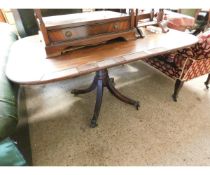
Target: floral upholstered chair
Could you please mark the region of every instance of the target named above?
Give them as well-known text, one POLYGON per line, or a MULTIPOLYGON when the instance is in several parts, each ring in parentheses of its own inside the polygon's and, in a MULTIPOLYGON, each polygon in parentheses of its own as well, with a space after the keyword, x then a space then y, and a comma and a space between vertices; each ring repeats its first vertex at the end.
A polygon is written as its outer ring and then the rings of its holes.
POLYGON ((184 82, 203 75, 208 74, 208 77, 205 83, 207 89, 209 88, 208 83, 209 85, 210 77, 210 31, 208 31, 198 36, 199 42, 197 43, 193 46, 183 49, 167 54, 152 58, 147 58, 143 60, 145 62, 151 66, 157 69, 166 75, 175 80, 176 80, 175 85, 174 92, 172 96, 173 100, 177 101, 178 94, 184 82))

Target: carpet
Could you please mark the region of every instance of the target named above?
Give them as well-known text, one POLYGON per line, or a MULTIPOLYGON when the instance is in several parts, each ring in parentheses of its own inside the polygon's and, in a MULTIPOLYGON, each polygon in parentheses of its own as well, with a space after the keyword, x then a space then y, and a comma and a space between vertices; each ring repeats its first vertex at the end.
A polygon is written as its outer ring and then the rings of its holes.
POLYGON ((87 87, 92 81, 94 74, 91 74, 68 80, 43 85, 25 86, 27 111, 29 118, 33 165, 42 166, 90 166, 94 165, 115 166, 128 166, 132 165, 137 166, 166 165, 176 166, 177 165, 210 165, 210 92, 206 90, 203 83, 208 76, 203 76, 185 83, 181 91, 177 102, 173 102, 171 97, 174 87, 174 81, 155 70, 140 62, 133 63, 109 69, 110 75, 115 78, 116 88, 125 95, 134 99, 140 101, 141 106, 138 111, 133 107, 118 100, 114 97, 105 89, 103 100, 97 127, 93 129, 89 127, 92 116, 95 103, 95 91, 88 94, 75 96, 70 93, 72 89, 87 87))

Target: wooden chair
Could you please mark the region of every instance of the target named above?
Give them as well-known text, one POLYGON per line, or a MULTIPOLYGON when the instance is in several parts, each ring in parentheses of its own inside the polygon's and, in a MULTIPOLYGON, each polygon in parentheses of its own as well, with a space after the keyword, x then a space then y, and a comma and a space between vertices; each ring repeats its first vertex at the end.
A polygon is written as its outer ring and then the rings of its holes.
POLYGON ((138 9, 137 8, 135 12, 136 18, 136 26, 143 26, 147 25, 147 22, 149 22, 149 24, 156 24, 153 19, 154 19, 154 14, 155 16, 154 9, 152 9, 149 11, 142 10, 138 9))
POLYGON ((140 29, 143 27, 152 26, 156 26, 160 27, 163 33, 169 32, 168 31, 168 30, 165 23, 163 21, 164 10, 163 9, 159 9, 159 11, 155 14, 154 8, 149 11, 142 10, 136 9, 135 14, 135 26, 141 38, 145 37, 144 36, 144 34, 142 30, 140 29))

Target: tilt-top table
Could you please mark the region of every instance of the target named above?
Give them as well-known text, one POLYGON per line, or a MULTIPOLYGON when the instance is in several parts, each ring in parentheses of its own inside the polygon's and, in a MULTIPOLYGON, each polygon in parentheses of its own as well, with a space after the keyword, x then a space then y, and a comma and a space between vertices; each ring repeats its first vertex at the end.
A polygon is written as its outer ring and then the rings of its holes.
POLYGON ((139 102, 131 99, 121 94, 113 85, 113 79, 108 76, 108 68, 140 60, 146 57, 151 57, 169 52, 178 49, 193 45, 198 41, 197 37, 183 32, 177 31, 171 29, 168 33, 161 33, 157 34, 153 33, 147 34, 144 38, 130 41, 119 41, 111 42, 92 47, 88 47, 68 52, 60 56, 49 58, 45 58, 47 57, 45 52, 44 43, 40 41, 39 35, 24 38, 19 40, 12 46, 8 60, 6 71, 7 77, 13 82, 24 85, 31 85, 47 83, 76 77, 93 72, 96 72, 95 78, 89 88, 81 90, 73 90, 72 94, 80 94, 89 92, 97 88, 96 101, 94 113, 91 122, 91 127, 97 126, 97 119, 99 115, 100 109, 102 103, 103 89, 105 86, 116 97, 122 101, 129 104, 134 105, 137 110, 139 107, 139 102))

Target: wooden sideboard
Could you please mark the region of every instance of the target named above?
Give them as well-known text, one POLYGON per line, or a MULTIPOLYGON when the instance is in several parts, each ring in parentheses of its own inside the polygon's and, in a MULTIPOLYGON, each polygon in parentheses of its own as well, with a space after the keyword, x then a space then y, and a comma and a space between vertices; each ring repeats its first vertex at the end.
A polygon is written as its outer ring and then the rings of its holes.
POLYGON ((41 10, 36 8, 34 11, 41 32, 46 46, 45 48, 48 56, 59 55, 67 51, 77 49, 82 47, 91 45, 95 45, 120 37, 124 38, 126 40, 131 40, 136 39, 136 36, 134 22, 134 11, 130 10, 128 14, 110 11, 97 11, 80 13, 64 15, 52 16, 46 17, 42 17, 41 10))

